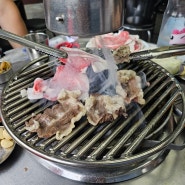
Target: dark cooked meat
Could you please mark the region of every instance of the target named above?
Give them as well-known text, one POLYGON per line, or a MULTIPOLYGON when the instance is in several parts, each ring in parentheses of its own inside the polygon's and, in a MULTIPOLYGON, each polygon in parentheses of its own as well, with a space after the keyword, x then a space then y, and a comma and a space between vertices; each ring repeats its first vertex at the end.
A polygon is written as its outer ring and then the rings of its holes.
POLYGON ((125 105, 122 97, 118 95, 113 96, 105 95, 90 95, 90 97, 86 99, 85 104, 87 118, 90 124, 95 125, 108 121, 112 121, 116 119, 118 116, 123 115, 124 115, 126 111, 125 109, 125 105))
POLYGON ((47 138, 56 134, 56 139, 61 139, 65 136, 69 134, 75 126, 74 123, 79 120, 80 120, 82 116, 84 116, 86 111, 85 110, 84 106, 77 98, 79 92, 73 92, 73 95, 70 91, 68 96, 68 91, 61 91, 58 98, 60 103, 55 105, 51 108, 47 108, 42 114, 39 114, 30 119, 26 124, 26 129, 30 131, 31 132, 37 132, 38 136, 42 138, 47 138))

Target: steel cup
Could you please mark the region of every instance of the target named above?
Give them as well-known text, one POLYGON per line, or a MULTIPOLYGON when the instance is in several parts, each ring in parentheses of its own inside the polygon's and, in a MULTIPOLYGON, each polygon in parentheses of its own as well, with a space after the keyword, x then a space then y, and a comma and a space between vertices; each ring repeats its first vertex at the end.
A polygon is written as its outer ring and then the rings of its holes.
MULTIPOLYGON (((49 41, 49 37, 48 35, 44 33, 39 32, 37 33, 31 33, 24 36, 24 38, 25 38, 31 41, 42 44, 47 45, 48 45, 49 41)), ((42 56, 43 54, 39 52, 32 48, 27 48, 28 55, 31 61, 32 60, 36 59, 42 56)))

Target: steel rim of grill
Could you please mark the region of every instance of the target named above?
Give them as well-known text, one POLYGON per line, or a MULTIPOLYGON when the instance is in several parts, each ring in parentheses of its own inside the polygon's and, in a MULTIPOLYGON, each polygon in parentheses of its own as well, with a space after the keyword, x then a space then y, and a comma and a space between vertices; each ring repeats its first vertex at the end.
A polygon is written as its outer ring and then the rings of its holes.
MULTIPOLYGON (((25 130, 24 126, 24 122, 30 118, 33 111, 36 113, 44 110, 48 105, 48 107, 52 105, 49 101, 43 107, 39 101, 32 103, 25 98, 22 98, 19 91, 28 87, 33 84, 34 79, 37 77, 51 78, 53 74, 53 66, 55 66, 55 62, 47 63, 48 58, 45 56, 38 60, 44 60, 46 63, 36 68, 30 70, 29 66, 25 67, 12 77, 12 78, 3 90, 2 95, 2 103, 1 112, 3 123, 6 128, 18 144, 30 151, 30 152, 47 160, 61 164, 84 167, 88 165, 88 167, 95 167, 100 165, 104 167, 106 166, 110 167, 120 165, 140 164, 149 157, 154 155, 166 148, 179 135, 183 128, 185 122, 184 117, 185 100, 184 95, 180 86, 176 79, 165 70, 156 64, 150 61, 141 61, 137 63, 128 63, 120 66, 118 68, 131 69, 137 72, 143 71, 147 74, 147 79, 150 83, 150 86, 144 89, 145 98, 147 103, 141 109, 144 115, 123 134, 119 133, 124 130, 131 119, 130 117, 122 122, 123 118, 122 117, 111 123, 105 123, 95 127, 89 125, 85 119, 75 124, 77 125, 70 135, 60 141, 56 141, 54 136, 48 139, 39 139, 37 134, 31 133, 25 130), (145 140, 152 140, 157 134, 157 144, 151 147, 141 147, 145 140), (182 115, 178 116, 174 115, 174 105, 176 101, 180 102, 182 109, 182 115), (151 120, 147 124, 145 128, 140 127, 147 119, 151 120), (138 128, 140 129, 139 134, 133 135, 138 128), (166 129, 166 127, 171 127, 171 120, 176 121, 172 124, 172 128, 166 129), (164 99, 167 101, 163 104, 164 99), (158 110, 160 106, 162 110, 158 110), (159 126, 161 129, 157 130, 159 126), (129 141, 130 137, 132 141, 129 141), (159 111, 154 114, 157 110, 159 111), (159 125, 162 120, 163 122, 159 125)), ((136 114, 140 111, 135 111, 131 114, 136 114)))

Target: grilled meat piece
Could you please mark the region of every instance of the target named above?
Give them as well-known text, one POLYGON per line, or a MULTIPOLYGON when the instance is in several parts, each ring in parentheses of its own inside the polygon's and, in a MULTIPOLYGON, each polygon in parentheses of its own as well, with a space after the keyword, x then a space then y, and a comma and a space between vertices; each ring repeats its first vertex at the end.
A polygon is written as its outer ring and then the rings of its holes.
MULTIPOLYGON (((136 75, 135 71, 131 70, 121 70, 117 72, 117 84, 115 89, 115 93, 111 93, 111 95, 104 94, 100 94, 97 92, 91 93, 90 97, 86 99, 85 104, 86 111, 88 121, 93 125, 96 125, 107 121, 111 121, 115 120, 118 116, 123 115, 127 116, 126 115, 126 110, 125 106, 126 104, 130 104, 132 101, 136 102, 140 104, 144 104, 145 102, 144 98, 143 97, 143 92, 141 83, 141 79, 140 77, 136 75)), ((108 90, 111 91, 111 88, 108 90)))
POLYGON ((125 62, 130 62, 130 61, 129 55, 131 54, 130 47, 128 45, 124 45, 120 47, 113 51, 113 55, 115 60, 117 64, 125 62))
POLYGON ((117 93, 121 95, 124 94, 124 99, 127 104, 128 104, 132 101, 134 101, 140 104, 145 104, 145 101, 143 97, 144 95, 142 88, 141 82, 141 78, 138 76, 137 76, 135 71, 131 70, 119 70, 117 73, 119 83, 121 83, 117 85, 122 87, 122 91, 124 91, 124 93, 121 92, 120 88, 117 87, 117 93), (125 93, 126 91, 126 95, 125 97, 125 93), (118 90, 119 88, 119 92, 118 90))
POLYGON ((117 72, 117 77, 118 81, 115 90, 115 94, 112 95, 95 93, 91 93, 90 96, 85 99, 85 106, 79 100, 82 94, 81 90, 68 91, 63 89, 59 94, 57 99, 59 103, 51 108, 46 109, 43 114, 39 114, 30 119, 26 124, 26 129, 32 132, 37 132, 39 137, 47 138, 56 134, 56 139, 60 140, 65 136, 69 134, 75 126, 74 123, 82 118, 86 114, 88 120, 90 124, 95 125, 105 122, 114 120, 120 116, 120 115, 127 116, 125 106, 133 101, 134 101, 140 104, 144 104, 143 91, 141 85, 141 77, 137 76, 135 72, 131 70, 121 70, 117 72))
POLYGON ((126 110, 124 101, 122 97, 118 95, 113 96, 105 95, 99 95, 95 94, 97 95, 90 95, 90 97, 86 99, 85 104, 87 118, 90 124, 95 125, 108 121, 112 121, 116 119, 117 117, 121 115, 125 115, 126 110))
POLYGON ((79 91, 71 92, 62 90, 58 97, 60 103, 55 105, 51 108, 47 108, 43 113, 44 114, 39 114, 30 119, 26 124, 26 129, 30 131, 31 132, 37 132, 38 136, 42 138, 47 138, 52 136, 56 133, 56 139, 60 140, 61 139, 65 136, 69 134, 75 126, 74 123, 79 120, 81 119, 81 117, 85 115, 86 111, 83 104, 79 101, 78 101, 77 97, 80 95, 79 91))

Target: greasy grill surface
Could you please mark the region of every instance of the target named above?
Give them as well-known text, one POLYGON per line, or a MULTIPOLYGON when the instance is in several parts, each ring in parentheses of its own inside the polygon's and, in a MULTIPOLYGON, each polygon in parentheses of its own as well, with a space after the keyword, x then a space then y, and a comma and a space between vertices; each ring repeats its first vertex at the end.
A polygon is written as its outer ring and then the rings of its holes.
POLYGON ((15 140, 21 145, 33 153, 46 159, 63 164, 74 164, 83 165, 87 164, 91 166, 99 164, 104 165, 129 164, 135 164, 144 160, 162 150, 172 142, 182 130, 184 123, 184 95, 178 82, 164 70, 150 61, 142 61, 135 63, 131 62, 119 66, 120 69, 131 69, 137 72, 143 71, 146 75, 150 86, 144 89, 144 96, 146 103, 143 107, 133 103, 127 107, 128 115, 127 119, 121 117, 113 122, 101 124, 97 126, 91 126, 87 121, 85 117, 74 125, 77 125, 70 135, 58 142, 54 136, 48 139, 44 139, 38 138, 37 134, 28 132, 25 128, 25 121, 30 119, 33 113, 36 114, 53 105, 52 102, 41 100, 31 102, 26 98, 22 98, 20 91, 32 86, 35 78, 40 77, 45 79, 53 77, 55 62, 46 63, 38 67, 28 67, 16 74, 6 86, 2 93, 2 103, 1 112, 4 125, 10 132, 15 140), (182 114, 176 114, 177 106, 182 114))

